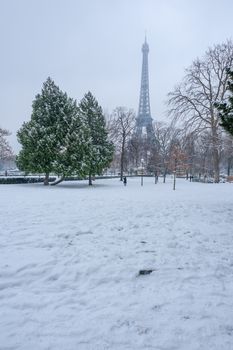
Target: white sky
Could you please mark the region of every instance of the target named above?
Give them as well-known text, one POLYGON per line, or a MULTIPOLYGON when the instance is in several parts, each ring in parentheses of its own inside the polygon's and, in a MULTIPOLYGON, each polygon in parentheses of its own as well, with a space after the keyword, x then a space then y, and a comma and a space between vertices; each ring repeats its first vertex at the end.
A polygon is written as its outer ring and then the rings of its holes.
POLYGON ((32 99, 40 92, 43 83, 49 75, 61 89, 79 101, 88 90, 94 94, 104 109, 110 112, 117 106, 125 106, 134 109, 137 113, 139 94, 142 57, 141 48, 146 31, 150 49, 149 56, 150 91, 152 117, 157 120, 164 120, 166 108, 164 103, 168 92, 179 82, 184 74, 184 68, 190 65, 197 56, 202 56, 207 48, 216 43, 220 43, 232 37, 233 24, 232 20, 233 8, 233 0, 88 0, 0 0, 0 40, 1 44, 0 65, 0 125, 12 131, 10 142, 16 152, 19 148, 15 134, 23 122, 30 119, 32 99))

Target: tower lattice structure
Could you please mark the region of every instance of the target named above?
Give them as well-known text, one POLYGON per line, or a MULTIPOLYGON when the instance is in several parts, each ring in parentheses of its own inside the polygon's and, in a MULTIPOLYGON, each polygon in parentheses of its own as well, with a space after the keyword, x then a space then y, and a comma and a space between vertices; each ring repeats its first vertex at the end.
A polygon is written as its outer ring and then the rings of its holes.
POLYGON ((141 83, 138 114, 136 121, 136 133, 141 136, 145 135, 145 136, 149 137, 152 133, 152 120, 150 107, 149 84, 148 60, 149 48, 149 46, 145 37, 145 41, 142 46, 142 51, 143 57, 142 64, 141 83))

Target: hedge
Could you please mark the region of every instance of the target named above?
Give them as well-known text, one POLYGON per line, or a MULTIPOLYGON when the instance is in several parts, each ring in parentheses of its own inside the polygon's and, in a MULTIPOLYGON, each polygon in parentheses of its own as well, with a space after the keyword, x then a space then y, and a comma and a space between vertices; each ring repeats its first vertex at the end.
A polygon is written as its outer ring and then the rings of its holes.
MULTIPOLYGON (((2 177, 4 178, 0 178, 0 184, 19 184, 36 183, 41 183, 44 181, 44 177, 2 177)), ((54 177, 50 177, 49 180, 49 182, 52 182, 56 180, 56 178, 54 177)))

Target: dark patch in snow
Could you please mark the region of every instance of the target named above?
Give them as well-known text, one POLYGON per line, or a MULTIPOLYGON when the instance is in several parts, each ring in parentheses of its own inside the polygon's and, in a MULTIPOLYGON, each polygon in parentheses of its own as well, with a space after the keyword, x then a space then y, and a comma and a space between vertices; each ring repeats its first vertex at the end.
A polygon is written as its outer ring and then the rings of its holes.
POLYGON ((188 316, 183 316, 183 319, 188 320, 190 319, 190 316, 186 315, 188 316))
POLYGON ((150 274, 154 271, 156 270, 150 269, 145 269, 143 270, 139 270, 139 275, 138 273, 139 277, 141 275, 146 275, 150 274))
POLYGON ((152 308, 152 310, 160 311, 163 306, 164 305, 154 305, 152 308))
POLYGON ((79 231, 81 232, 77 232, 76 235, 77 236, 84 235, 93 234, 93 232, 91 231, 79 231))

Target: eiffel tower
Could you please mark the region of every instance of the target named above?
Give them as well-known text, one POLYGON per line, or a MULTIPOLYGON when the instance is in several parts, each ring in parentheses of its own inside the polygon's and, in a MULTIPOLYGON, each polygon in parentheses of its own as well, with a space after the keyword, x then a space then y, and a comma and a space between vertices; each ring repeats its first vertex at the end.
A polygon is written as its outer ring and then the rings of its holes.
POLYGON ((145 41, 143 45, 142 46, 142 51, 143 57, 142 64, 141 85, 139 103, 138 115, 136 121, 136 134, 139 136, 150 138, 152 134, 152 120, 150 108, 149 85, 148 62, 149 45, 148 44, 145 36, 145 41))

